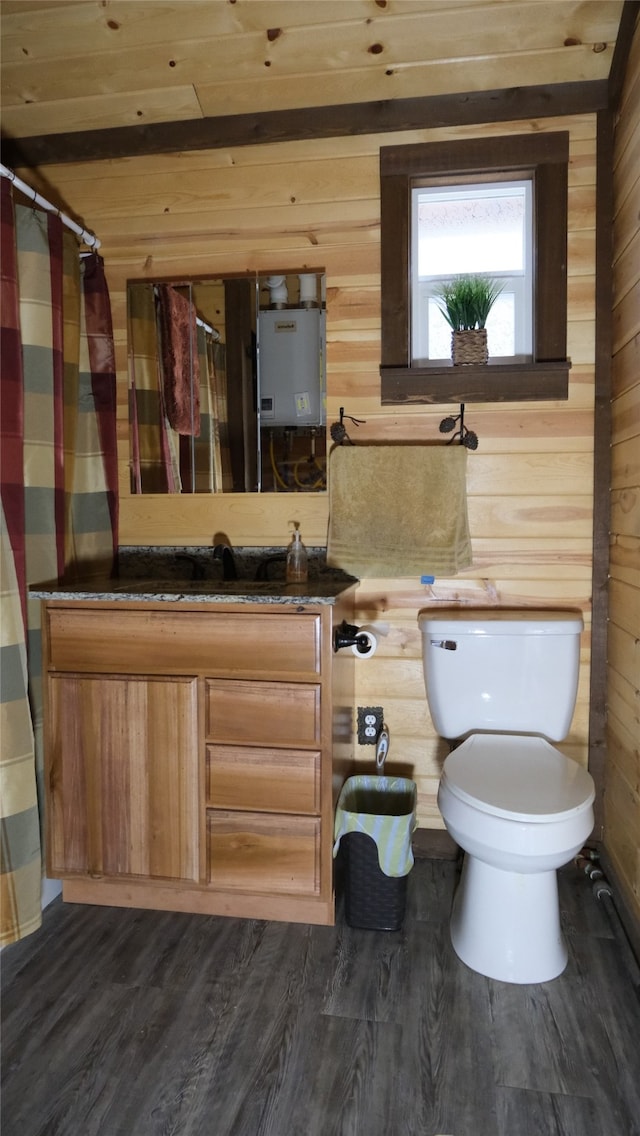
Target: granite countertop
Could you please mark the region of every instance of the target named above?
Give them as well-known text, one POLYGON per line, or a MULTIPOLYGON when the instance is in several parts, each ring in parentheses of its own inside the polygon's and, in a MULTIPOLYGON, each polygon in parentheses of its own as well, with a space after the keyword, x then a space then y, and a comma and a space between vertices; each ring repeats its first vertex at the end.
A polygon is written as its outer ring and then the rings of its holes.
POLYGON ((47 600, 90 600, 106 602, 237 603, 283 604, 333 604, 342 593, 359 581, 340 570, 327 566, 325 548, 309 548, 309 580, 300 584, 287 584, 283 577, 286 548, 234 548, 234 557, 239 579, 225 581, 221 578, 222 564, 213 559, 211 548, 144 547, 121 547, 119 551, 119 576, 94 576, 63 582, 52 581, 31 585, 29 592, 32 597, 47 600))
POLYGON ((28 591, 32 597, 47 600, 90 600, 106 602, 140 602, 202 603, 217 604, 223 603, 294 604, 333 604, 342 593, 358 581, 352 579, 333 580, 319 579, 300 584, 287 584, 283 581, 266 581, 240 580, 231 581, 201 580, 196 581, 147 579, 121 579, 104 577, 64 583, 50 582, 31 586, 28 591))

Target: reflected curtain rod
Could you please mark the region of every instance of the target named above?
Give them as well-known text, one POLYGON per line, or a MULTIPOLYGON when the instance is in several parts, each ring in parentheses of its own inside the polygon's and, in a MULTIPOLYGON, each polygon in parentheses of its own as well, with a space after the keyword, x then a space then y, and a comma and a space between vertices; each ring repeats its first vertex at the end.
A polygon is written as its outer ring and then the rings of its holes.
MULTIPOLYGON (((196 325, 202 328, 207 333, 209 333, 216 342, 220 342, 220 333, 218 329, 208 323, 196 313, 196 325)), ((154 285, 154 295, 157 301, 159 294, 158 285, 154 285)), ((169 286, 175 289, 176 285, 174 284, 169 286)))
POLYGON ((18 190, 42 208, 59 216, 63 224, 81 238, 86 245, 95 250, 100 247, 101 242, 93 233, 84 229, 17 176, 11 169, 0 163, 0 175, 9 179, 18 190))
POLYGON ((210 334, 215 341, 220 341, 220 331, 206 322, 200 317, 196 315, 196 324, 204 329, 206 333, 210 334))

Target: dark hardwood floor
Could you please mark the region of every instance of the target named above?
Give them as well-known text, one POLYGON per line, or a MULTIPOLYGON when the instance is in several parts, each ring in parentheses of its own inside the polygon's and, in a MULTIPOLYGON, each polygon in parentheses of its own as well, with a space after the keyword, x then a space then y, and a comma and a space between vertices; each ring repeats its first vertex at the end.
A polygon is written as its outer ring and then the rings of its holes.
POLYGON ((562 916, 571 947, 566 973, 551 983, 516 987, 483 978, 459 963, 450 945, 447 922, 456 874, 455 861, 420 859, 410 875, 406 918, 402 932, 357 931, 340 922, 332 928, 68 905, 58 900, 46 910, 43 929, 3 952, 2 1136, 436 1136, 640 1136, 640 977, 612 908, 593 897, 589 880, 573 866, 560 873, 562 916))

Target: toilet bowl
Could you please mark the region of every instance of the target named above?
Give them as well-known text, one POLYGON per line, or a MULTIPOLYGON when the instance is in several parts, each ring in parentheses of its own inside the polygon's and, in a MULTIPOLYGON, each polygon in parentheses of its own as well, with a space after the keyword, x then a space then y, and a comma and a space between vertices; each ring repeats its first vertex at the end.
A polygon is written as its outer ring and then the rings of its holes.
POLYGON ((457 609, 452 612, 425 613, 419 616, 423 645, 423 664, 428 704, 436 730, 456 746, 444 762, 437 798, 445 826, 465 853, 460 881, 454 898, 450 927, 452 945, 464 964, 488 977, 516 984, 549 981, 564 971, 569 953, 561 931, 556 872, 581 849, 593 829, 594 782, 586 770, 549 743, 567 736, 577 692, 581 615, 564 612, 474 612, 457 609))
POLYGON ((466 853, 460 881, 455 897, 450 927, 452 945, 463 962, 482 975, 514 983, 542 982, 557 977, 567 965, 567 949, 560 925, 556 870, 569 862, 583 846, 593 827, 594 782, 584 769, 539 737, 474 734, 453 751, 444 764, 437 800, 448 831, 466 853))

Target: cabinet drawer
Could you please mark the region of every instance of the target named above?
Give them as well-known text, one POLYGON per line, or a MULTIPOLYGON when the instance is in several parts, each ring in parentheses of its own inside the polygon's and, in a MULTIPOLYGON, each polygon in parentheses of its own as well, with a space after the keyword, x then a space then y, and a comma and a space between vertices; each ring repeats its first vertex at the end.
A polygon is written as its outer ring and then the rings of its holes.
POLYGON ((229 671, 251 673, 320 674, 320 616, 312 614, 242 613, 195 611, 187 612, 169 611, 149 606, 143 610, 68 608, 48 608, 49 666, 59 670, 110 671, 122 673, 229 671))
POLYGON ((292 750, 207 745, 207 804, 218 808, 229 809, 316 814, 320 812, 320 777, 321 755, 319 751, 292 750))
POLYGON ((207 723, 207 737, 216 742, 259 744, 281 746, 320 745, 320 686, 311 684, 214 679, 206 681, 207 723))
POLYGON ((320 894, 320 820, 315 818, 267 815, 248 812, 238 813, 212 809, 208 814, 208 854, 210 882, 220 888, 278 893, 320 894))

